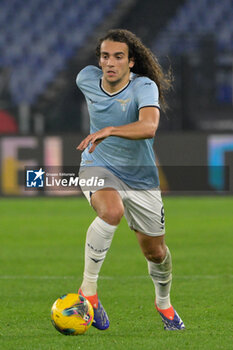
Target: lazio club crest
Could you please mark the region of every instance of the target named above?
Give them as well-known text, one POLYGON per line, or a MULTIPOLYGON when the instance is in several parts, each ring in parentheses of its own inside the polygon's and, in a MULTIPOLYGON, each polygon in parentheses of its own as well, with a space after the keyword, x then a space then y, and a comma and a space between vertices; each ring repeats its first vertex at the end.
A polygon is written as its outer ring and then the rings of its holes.
POLYGON ((129 98, 125 100, 121 99, 116 99, 116 102, 117 100, 120 104, 122 108, 122 111, 126 111, 126 106, 127 104, 130 100, 130 98, 129 98))

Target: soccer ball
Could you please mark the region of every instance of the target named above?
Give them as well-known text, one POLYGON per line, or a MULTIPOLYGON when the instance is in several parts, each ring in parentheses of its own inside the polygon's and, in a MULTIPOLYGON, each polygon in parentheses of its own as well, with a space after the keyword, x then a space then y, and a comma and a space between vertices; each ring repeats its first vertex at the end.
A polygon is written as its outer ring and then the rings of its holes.
POLYGON ((69 293, 58 298, 54 303, 51 310, 51 317, 52 323, 56 329, 60 332, 65 335, 79 335, 85 333, 90 327, 93 321, 94 316, 94 312, 92 306, 88 300, 81 295, 74 293, 69 293))

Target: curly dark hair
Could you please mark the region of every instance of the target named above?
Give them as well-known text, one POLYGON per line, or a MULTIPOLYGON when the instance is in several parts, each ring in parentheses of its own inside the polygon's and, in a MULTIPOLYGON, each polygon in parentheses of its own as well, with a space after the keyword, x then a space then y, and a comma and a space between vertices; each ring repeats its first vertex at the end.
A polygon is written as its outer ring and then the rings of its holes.
POLYGON ((165 97, 166 92, 172 87, 172 83, 173 79, 172 76, 171 69, 169 69, 168 73, 164 73, 162 68, 159 63, 156 57, 149 48, 147 48, 135 34, 127 30, 123 29, 113 29, 108 31, 106 35, 102 38, 100 38, 98 44, 96 48, 96 55, 99 61, 100 55, 101 45, 103 41, 108 40, 125 43, 128 47, 129 53, 129 59, 134 58, 135 63, 131 71, 139 75, 148 77, 156 83, 158 87, 161 108, 164 112, 168 106, 165 97))

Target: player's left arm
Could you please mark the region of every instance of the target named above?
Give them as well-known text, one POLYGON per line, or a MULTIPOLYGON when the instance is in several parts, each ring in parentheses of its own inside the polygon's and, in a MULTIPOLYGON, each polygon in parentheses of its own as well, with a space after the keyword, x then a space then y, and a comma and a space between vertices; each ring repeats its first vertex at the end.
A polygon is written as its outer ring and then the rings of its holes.
POLYGON ((128 124, 120 126, 116 126, 112 127, 111 134, 111 136, 116 136, 134 140, 141 139, 153 138, 154 137, 159 124, 160 112, 158 108, 149 106, 148 107, 144 107, 139 110, 139 117, 138 121, 128 124))
POLYGON ((139 110, 139 117, 138 121, 129 124, 118 126, 110 126, 102 129, 94 133, 89 135, 78 145, 77 150, 83 150, 91 143, 92 145, 88 152, 92 153, 97 145, 106 138, 110 136, 116 136, 120 137, 134 140, 152 138, 154 137, 159 124, 160 113, 159 108, 147 106, 149 107, 144 107, 139 110))

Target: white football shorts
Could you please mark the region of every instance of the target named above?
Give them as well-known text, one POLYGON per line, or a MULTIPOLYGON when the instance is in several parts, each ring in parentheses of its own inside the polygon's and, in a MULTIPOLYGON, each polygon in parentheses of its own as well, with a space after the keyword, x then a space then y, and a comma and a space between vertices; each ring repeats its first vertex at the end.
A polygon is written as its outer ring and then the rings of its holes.
POLYGON ((100 179, 104 179, 104 183, 102 186, 98 186, 95 181, 95 186, 82 186, 82 191, 91 205, 91 197, 93 193, 104 188, 113 188, 117 190, 122 199, 125 211, 124 214, 130 228, 150 236, 160 236, 165 234, 165 222, 164 209, 160 189, 159 187, 147 190, 136 190, 131 188, 107 169, 100 167, 82 167, 79 173, 79 179, 85 179, 85 180, 98 177, 100 179))

